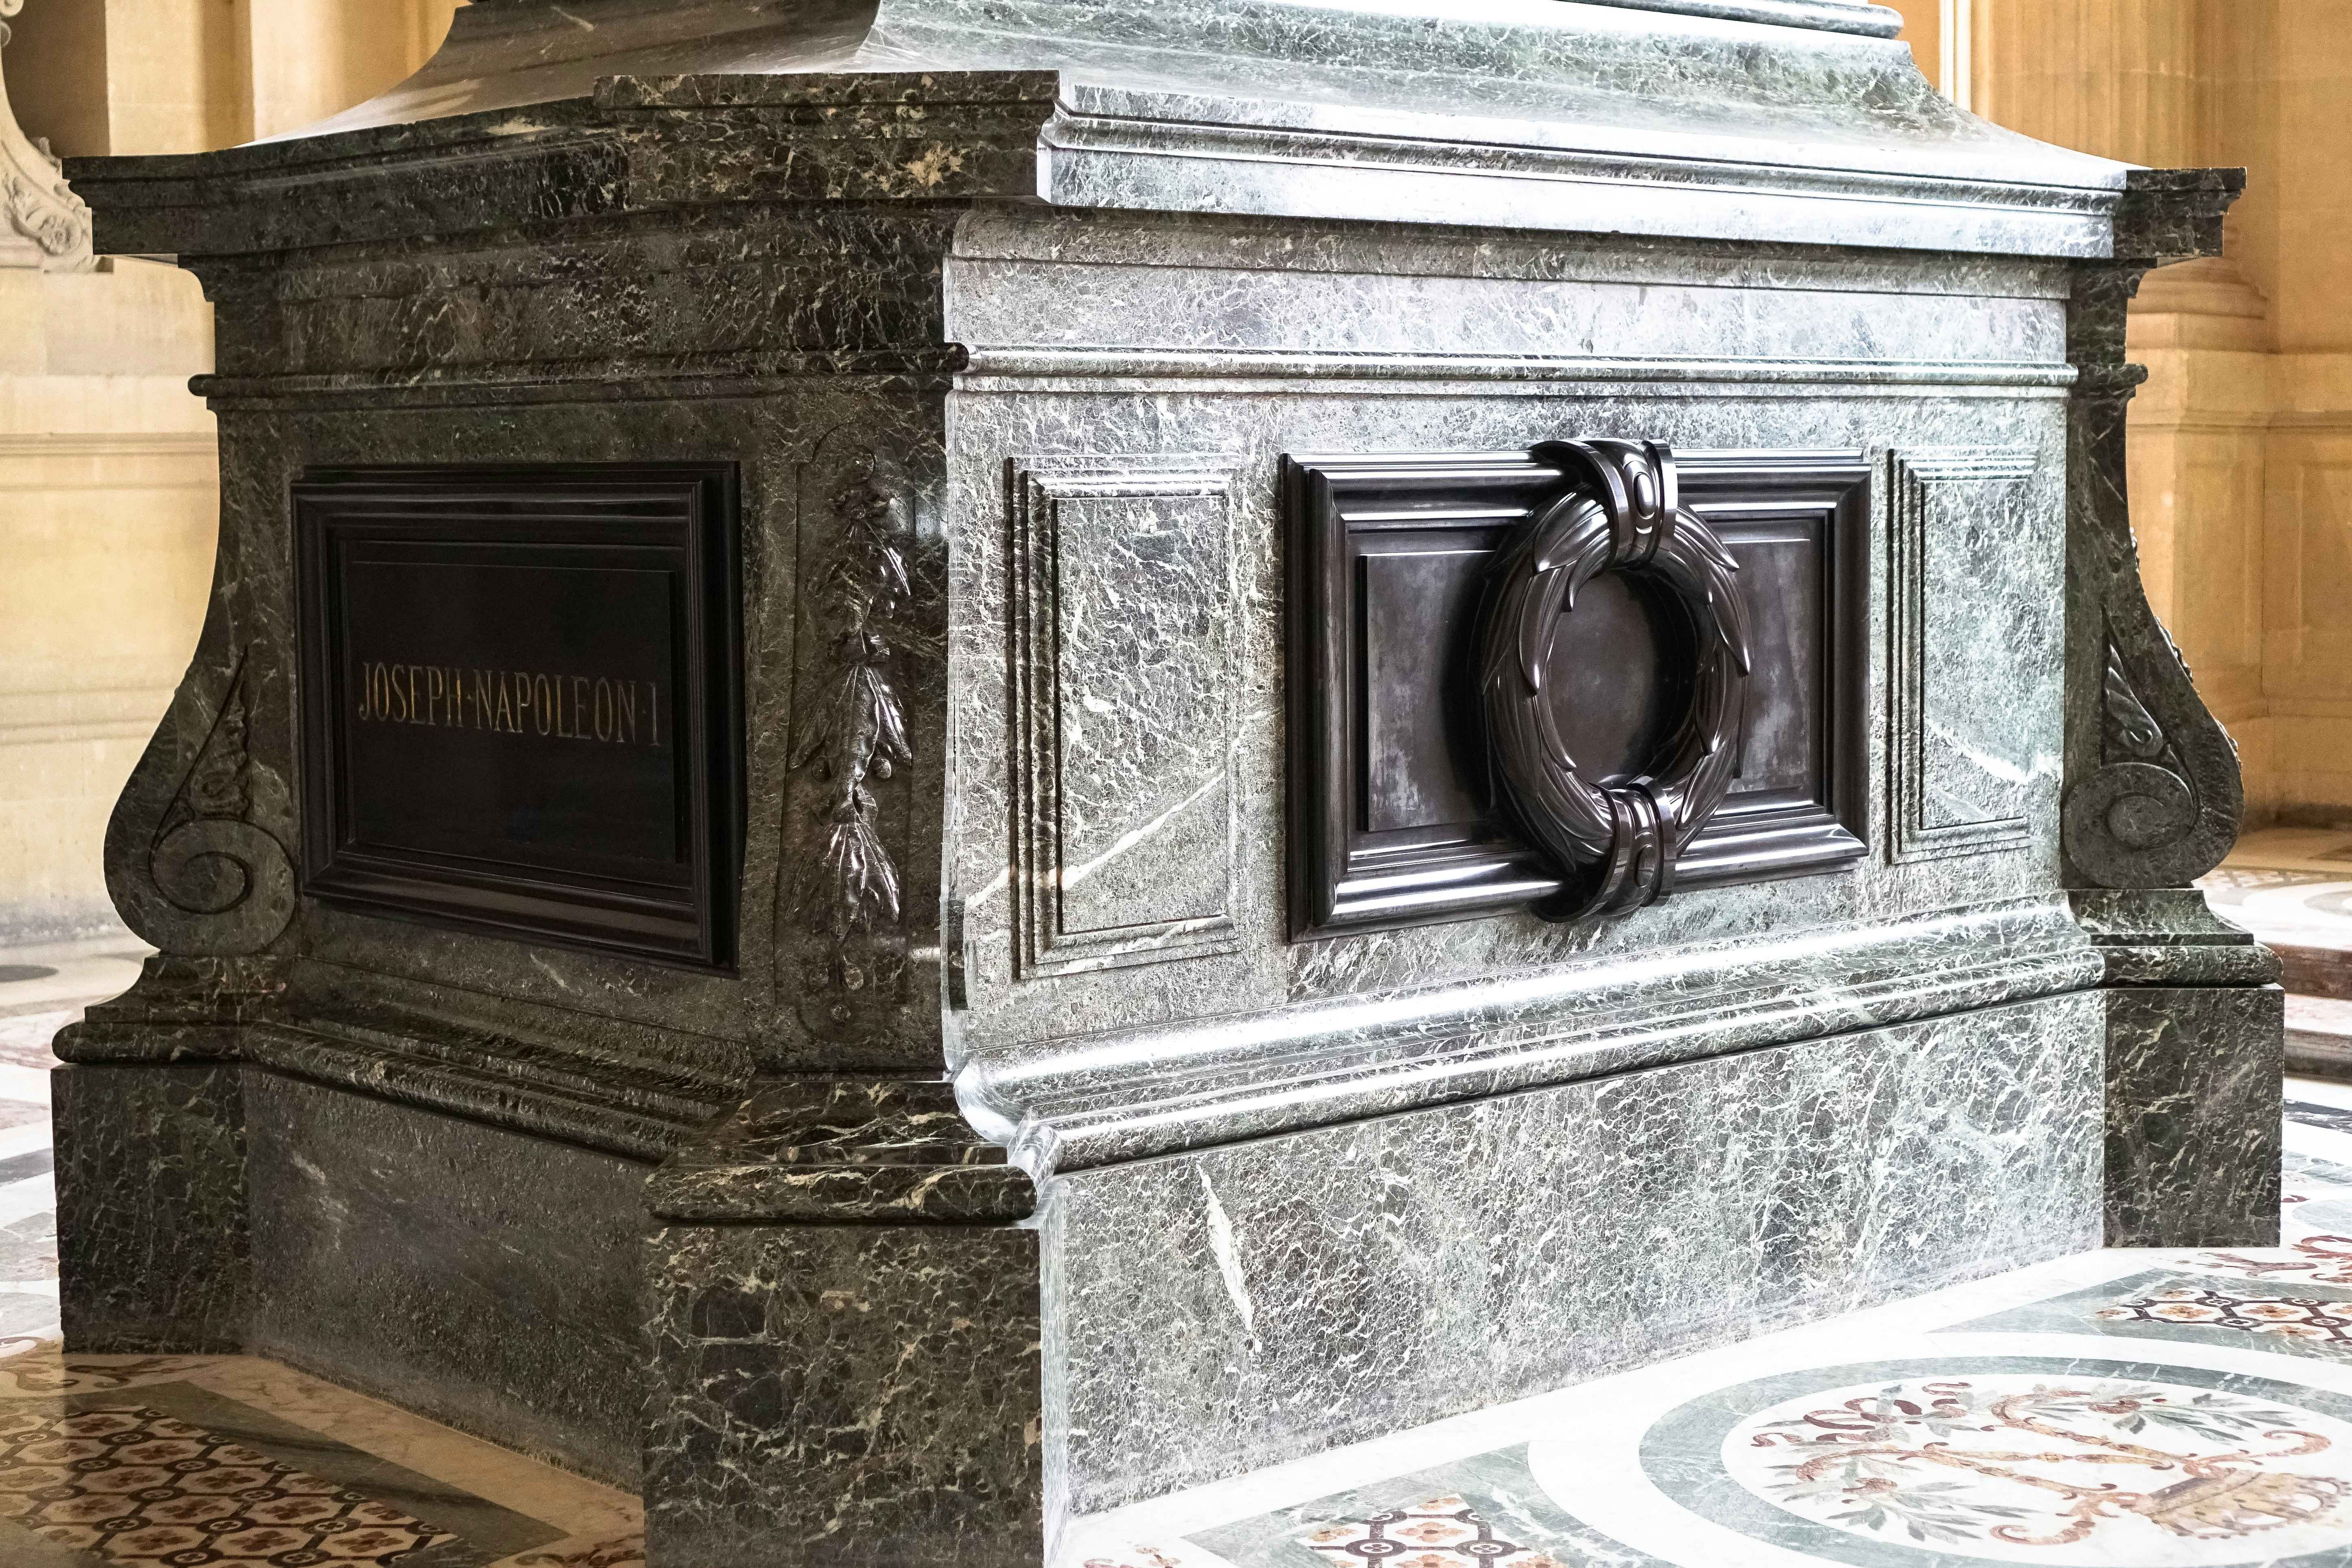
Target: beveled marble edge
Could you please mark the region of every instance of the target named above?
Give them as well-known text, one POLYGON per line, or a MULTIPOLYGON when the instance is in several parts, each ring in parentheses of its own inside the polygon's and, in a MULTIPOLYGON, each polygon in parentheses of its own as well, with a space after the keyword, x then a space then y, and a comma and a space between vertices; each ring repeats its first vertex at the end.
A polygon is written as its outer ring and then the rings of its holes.
POLYGON ((1733 20, 1852 33, 1874 37, 1894 37, 1905 25, 1901 12, 1863 0, 1583 0, 1587 3, 1733 20))
POLYGON ((1119 377, 1187 379, 1368 380, 1494 382, 1702 383, 1728 385, 1759 384, 2062 389, 2071 387, 2077 375, 2072 365, 2019 362, 1941 362, 1875 360, 1646 359, 1574 355, 1482 356, 1448 354, 1046 348, 971 347, 960 383, 997 378, 1119 377))
POLYGON ((1047 1041, 963 1062, 955 1079, 966 1116, 1036 1175, 1141 1159, 1184 1150, 1987 1007, 2101 985, 2108 972, 2061 896, 2000 902, 1895 924, 1867 922, 1768 942, 1709 945, 1646 958, 1169 1026, 1125 1030, 1083 1041, 1047 1041))
POLYGON ((2085 188, 2052 202, 2050 186, 1943 188, 1927 176, 1712 165, 1496 143, 1433 150, 1393 139, 1185 127, 1181 135, 1152 136, 1129 124, 1058 114, 1042 138, 1038 193, 1055 205, 1456 225, 1470 226, 2089 258, 2111 256, 2114 192, 2085 188))
MULTIPOLYGON (((1948 200, 2005 200, 2023 205, 2071 207, 2095 195, 2120 199, 2135 165, 2058 148, 1956 114, 1947 123, 1892 129, 1789 113, 1773 101, 1708 106, 1702 111, 1661 114, 1654 102, 1633 106, 1602 94, 1589 102, 1548 93, 1527 104, 1475 100, 1436 108, 1365 100, 1202 92, 1142 78, 1073 69, 1061 70, 1048 137, 1060 128, 1087 127, 1106 141, 1171 134, 1195 145, 1220 135, 1246 149, 1251 135, 1330 139, 1337 144, 1372 149, 1392 144, 1409 160, 1436 164, 1487 162, 1491 149, 1582 157, 1600 169, 1652 170, 1675 182, 1758 180, 1769 174, 1819 194, 1836 195, 1845 178, 1906 179, 1948 200)), ((1540 172, 1543 164, 1514 164, 1522 174, 1540 172)))
MULTIPOLYGON (((1658 56, 1661 76, 1724 99, 1769 95, 1761 76, 1796 77, 1799 97, 1822 102, 1845 87, 1812 66, 1876 49, 1893 55, 1899 14, 1854 0, 1180 0, 1142 7, 1118 0, 807 0, 792 6, 738 0, 504 0, 461 9, 442 48, 418 73, 364 103, 279 139, 543 102, 583 94, 597 79, 627 73, 797 72, 897 67, 940 71, 1001 65, 1153 60, 1168 72, 1208 87, 1264 75, 1265 67, 1313 65, 1319 85, 1372 73, 1392 79, 1375 97, 1394 100, 1443 92, 1463 81, 1535 81, 1556 87, 1622 77, 1629 52, 1658 56)), ((1884 112, 1885 92, 1865 102, 1848 87, 1847 113, 1884 112)))
POLYGON ((549 1137, 640 1161, 658 1161, 668 1155, 719 1108, 698 1119, 682 1117, 667 1102, 657 1109, 625 1104, 619 1092, 568 1093, 553 1085, 358 1047, 300 1028, 258 1023, 243 1029, 235 1054, 240 1062, 339 1089, 350 1089, 537 1136, 549 1137))

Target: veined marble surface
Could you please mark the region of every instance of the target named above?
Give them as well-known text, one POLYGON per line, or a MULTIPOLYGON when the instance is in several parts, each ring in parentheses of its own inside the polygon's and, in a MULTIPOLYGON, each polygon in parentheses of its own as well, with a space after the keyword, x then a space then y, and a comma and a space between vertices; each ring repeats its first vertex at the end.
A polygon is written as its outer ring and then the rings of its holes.
POLYGON ((2096 1244, 2100 1233, 2100 994, 2094 991, 1073 1173, 1045 1188, 1047 1470, 1082 1511, 1483 1404, 2096 1244))
POLYGON ((2293 1080, 2286 1130, 2284 1245, 2273 1248, 2112 1249, 2070 1256, 1994 1278, 1559 1391, 1073 1522, 1056 1568, 1303 1568, 1380 1561, 1421 1568, 1967 1568, 1990 1563, 2154 1568, 2340 1568, 2352 1563, 2352 1097, 2344 1087, 2293 1080))
MULTIPOLYGON (((1825 0, 1665 0, 1660 8, 1524 0, 501 0, 470 8, 434 67, 339 128, 212 154, 77 163, 105 247, 180 255, 216 304, 224 502, 218 587, 196 658, 110 828, 109 871, 127 917, 166 952, 59 1047, 68 1326, 122 1350, 263 1342, 619 1480, 658 1431, 652 1547, 719 1568, 804 1556, 778 1519, 839 1521, 842 1563, 1034 1562, 1042 1520, 1623 1364, 2090 1244, 2100 1223, 2104 950, 2063 902, 2060 792, 2097 678, 2070 675, 2067 542, 2113 472, 2077 460, 2084 289, 2130 216, 2128 258, 2215 248, 2227 174, 2149 176, 1998 132, 1937 98, 1873 13, 1825 0), (1605 930, 1509 916, 1294 944, 1283 918, 1282 458, 1294 452, 1507 450, 1578 434, 1856 455, 1874 470, 1867 542, 1837 590, 1861 637, 1853 816, 1872 855, 1834 873, 1687 894, 1605 930), (297 607, 285 493, 310 464, 732 459, 742 479, 747 765, 740 974, 694 973, 340 911, 294 895, 297 607), (811 1126, 842 1113, 929 1173, 859 1181, 859 1140, 811 1126), (950 1074, 981 1144, 929 1125, 950 1074), (650 1405, 630 1373, 660 1283, 650 1405), (767 1309, 819 1274, 833 1318, 767 1309), (653 1169, 676 1224, 636 1247, 653 1169), (772 1080, 820 1075, 845 1091, 780 1105, 772 1080)), ((2161 731, 2203 717, 2143 609, 2119 653, 2161 731)), ((2102 514, 2104 614, 2139 603, 2113 499, 2102 514)), ((2138 773, 2117 763, 2074 815, 2098 834, 2138 773)), ((2122 370, 2096 355, 2100 439, 2120 442, 2122 370)), ((2127 265, 2095 297, 2118 354, 2127 265)))

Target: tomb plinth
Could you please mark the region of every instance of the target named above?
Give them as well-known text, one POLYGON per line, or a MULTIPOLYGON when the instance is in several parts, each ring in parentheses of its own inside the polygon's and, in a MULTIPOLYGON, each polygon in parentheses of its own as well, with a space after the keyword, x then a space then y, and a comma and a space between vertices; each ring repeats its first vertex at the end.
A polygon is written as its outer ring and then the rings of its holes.
POLYGON ((305 133, 207 155, 77 162, 102 252, 177 255, 215 301, 224 512, 202 646, 112 824, 107 871, 123 917, 162 950, 138 987, 63 1037, 58 1098, 65 1333, 84 1352, 248 1348, 644 1492, 656 1568, 1039 1563, 1065 1519, 1727 1339, 2081 1248, 2275 1239, 2281 1005, 2269 956, 2188 889, 2235 834, 2236 759, 2140 594, 2123 496, 2124 301, 2147 268, 2216 251, 2237 172, 2136 170, 2011 136, 1936 97, 1881 8, 1838 0, 1438 3, 480 0, 418 78, 305 133))

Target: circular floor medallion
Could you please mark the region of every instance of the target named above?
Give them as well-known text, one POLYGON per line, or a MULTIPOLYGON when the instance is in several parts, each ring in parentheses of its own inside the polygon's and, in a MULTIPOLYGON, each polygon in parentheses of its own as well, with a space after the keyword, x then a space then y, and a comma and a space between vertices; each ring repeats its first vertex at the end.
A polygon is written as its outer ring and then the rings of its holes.
POLYGON ((2185 1367, 2031 1360, 1851 1366, 1765 1379, 1695 1401, 1662 1418, 1643 1442, 1643 1467, 1669 1495, 1705 1517, 1783 1548, 1845 1563, 1941 1568, 1982 1563, 2189 1568, 2230 1564, 2352 1565, 2352 1401, 2282 1384, 2185 1367))

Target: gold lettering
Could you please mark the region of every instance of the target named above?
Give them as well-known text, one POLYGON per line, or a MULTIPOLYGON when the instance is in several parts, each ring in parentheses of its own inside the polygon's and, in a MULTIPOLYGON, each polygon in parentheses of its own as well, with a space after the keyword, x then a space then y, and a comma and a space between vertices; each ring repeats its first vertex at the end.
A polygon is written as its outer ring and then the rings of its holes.
POLYGON ((538 735, 615 744, 660 746, 659 686, 654 681, 568 673, 471 669, 461 667, 360 660, 357 720, 526 734, 525 720, 534 721, 538 735))

